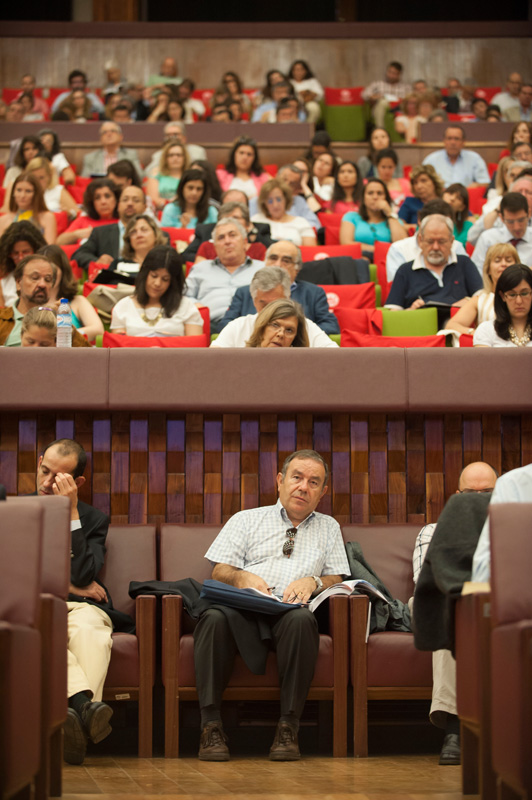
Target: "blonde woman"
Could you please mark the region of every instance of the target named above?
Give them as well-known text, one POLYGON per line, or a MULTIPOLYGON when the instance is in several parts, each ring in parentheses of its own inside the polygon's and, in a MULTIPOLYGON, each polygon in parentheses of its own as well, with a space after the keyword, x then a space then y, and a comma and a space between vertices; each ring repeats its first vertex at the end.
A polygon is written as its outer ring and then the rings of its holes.
POLYGON ((21 326, 21 347, 56 347, 57 320, 55 311, 47 307, 33 307, 24 315, 21 326))
POLYGON ((483 292, 470 298, 446 324, 445 329, 455 331, 459 334, 472 334, 475 326, 481 324, 482 322, 495 319, 494 302, 494 288, 502 272, 509 266, 519 263, 519 256, 514 246, 504 243, 500 243, 491 246, 488 250, 483 268, 483 276, 484 288, 483 292))
POLYGON ((159 210, 163 209, 167 202, 175 199, 179 182, 184 172, 188 167, 188 157, 186 148, 178 142, 171 141, 165 145, 162 151, 157 174, 147 179, 146 193, 152 200, 155 206, 159 210))

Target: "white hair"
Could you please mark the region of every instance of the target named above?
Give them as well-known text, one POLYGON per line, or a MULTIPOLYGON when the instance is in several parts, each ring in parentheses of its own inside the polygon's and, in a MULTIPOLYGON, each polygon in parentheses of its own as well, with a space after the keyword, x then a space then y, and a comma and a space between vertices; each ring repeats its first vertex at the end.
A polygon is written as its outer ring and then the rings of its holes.
POLYGON ((452 220, 448 217, 441 214, 433 214, 424 218, 420 225, 419 230, 419 234, 422 235, 425 229, 430 222, 435 222, 444 223, 447 227, 451 235, 451 238, 454 238, 454 224, 452 220))

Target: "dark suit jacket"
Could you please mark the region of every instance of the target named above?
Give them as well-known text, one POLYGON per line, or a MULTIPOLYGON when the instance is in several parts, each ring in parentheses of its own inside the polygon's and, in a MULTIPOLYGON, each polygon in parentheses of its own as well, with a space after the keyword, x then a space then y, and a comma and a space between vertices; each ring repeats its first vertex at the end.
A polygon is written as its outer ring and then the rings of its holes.
POLYGON ((349 256, 335 256, 316 261, 304 262, 298 276, 301 281, 307 281, 314 284, 330 285, 337 284, 357 284, 370 282, 369 266, 366 259, 354 259, 349 256))
MULTIPOLYGON (((316 323, 326 334, 336 334, 340 332, 338 322, 335 316, 329 309, 325 292, 319 286, 303 281, 298 281, 291 293, 291 299, 301 304, 307 318, 316 323)), ((255 314, 256 310, 251 297, 249 286, 243 286, 236 290, 229 308, 222 319, 220 325, 220 330, 232 320, 244 315, 255 314)))
MULTIPOLYGON (((196 226, 194 239, 182 254, 186 261, 194 261, 196 257, 199 247, 205 242, 209 241, 212 237, 212 233, 216 223, 209 224, 200 224, 196 226)), ((267 249, 273 242, 270 234, 270 228, 269 224, 261 223, 254 223, 257 234, 254 241, 264 244, 267 249)), ((252 313, 256 313, 254 309, 252 313)))
POLYGON ((72 259, 76 261, 82 269, 87 269, 91 262, 96 262, 100 256, 107 254, 116 259, 119 255, 119 232, 118 223, 111 223, 111 224, 94 228, 88 240, 72 254, 72 259))
MULTIPOLYGON (((119 258, 119 245, 120 239, 118 223, 111 223, 111 224, 94 228, 88 240, 72 255, 72 259, 75 260, 82 269, 87 269, 91 262, 96 262, 100 256, 107 254, 113 257, 115 261, 119 258)), ((167 233, 163 231, 164 236, 169 243, 169 238, 167 233)), ((114 265, 110 265, 111 270, 114 265)))
MULTIPOLYGON (((97 577, 104 564, 105 554, 105 542, 108 530, 109 521, 107 516, 100 511, 82 501, 78 501, 78 511, 80 516, 81 528, 71 532, 71 583, 78 587, 83 587, 94 581, 104 586, 97 577)), ((112 620, 114 629, 130 633, 134 631, 134 622, 128 615, 113 608, 112 600, 106 588, 108 599, 107 603, 99 603, 90 599, 84 601, 102 608, 112 620)), ((69 600, 79 602, 81 599, 79 595, 70 594, 69 600)))

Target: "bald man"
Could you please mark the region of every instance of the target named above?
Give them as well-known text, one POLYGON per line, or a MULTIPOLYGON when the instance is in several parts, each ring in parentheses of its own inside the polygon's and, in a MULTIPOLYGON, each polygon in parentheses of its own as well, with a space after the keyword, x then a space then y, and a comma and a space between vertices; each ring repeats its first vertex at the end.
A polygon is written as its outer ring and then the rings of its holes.
MULTIPOLYGON (((445 730, 445 735, 439 761, 440 765, 451 765, 460 764, 460 728, 456 705, 456 667, 454 658, 449 650, 433 651, 433 687, 431 708, 429 714, 432 724, 445 730)), ((465 467, 459 477, 457 493, 492 493, 498 476, 494 468, 484 462, 473 462, 465 467)), ((436 523, 431 523, 422 528, 416 540, 413 558, 414 583, 416 584, 429 546, 436 528, 436 523)))

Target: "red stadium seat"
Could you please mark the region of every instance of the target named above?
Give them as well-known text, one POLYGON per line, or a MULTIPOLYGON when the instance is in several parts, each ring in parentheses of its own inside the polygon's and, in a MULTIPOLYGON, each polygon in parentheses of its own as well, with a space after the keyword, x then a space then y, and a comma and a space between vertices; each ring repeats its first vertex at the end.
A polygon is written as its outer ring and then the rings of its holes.
POLYGON ((332 213, 326 212, 318 212, 317 216, 321 223, 324 228, 328 228, 331 227, 335 228, 340 226, 343 214, 332 213))
POLYGON ((61 248, 65 253, 69 259, 70 259, 74 252, 78 249, 79 245, 77 244, 73 244, 69 245, 61 245, 61 248))
POLYGON ((381 336, 361 333, 351 330, 341 330, 341 347, 370 347, 374 348, 383 347, 398 347, 402 348, 409 347, 421 348, 430 347, 446 347, 446 338, 444 335, 422 336, 407 336, 403 337, 381 336))
POLYGON ((365 87, 348 87, 344 88, 326 87, 324 88, 326 105, 361 105, 365 102, 362 97, 362 92, 365 87))
POLYGON ((481 214, 484 205, 486 201, 486 199, 484 195, 486 190, 484 186, 476 186, 468 189, 469 197, 469 209, 472 214, 481 214))
POLYGON ((330 245, 308 246, 300 248, 303 262, 323 259, 338 256, 349 256, 353 258, 362 258, 362 253, 361 244, 354 242, 353 244, 345 245, 330 245))
POLYGON ((341 330, 347 329, 361 333, 378 335, 382 334, 382 312, 380 309, 366 308, 350 308, 342 306, 338 306, 334 308, 334 313, 338 321, 341 330))
POLYGON ((69 225, 69 220, 68 215, 66 211, 62 211, 58 212, 53 212, 56 220, 57 231, 57 235, 59 235, 65 231, 69 225))
POLYGON ((346 284, 321 285, 327 296, 328 305, 330 310, 340 307, 356 309, 367 308, 375 308, 376 304, 376 299, 375 284, 372 282, 354 285, 346 284))
POLYGON ((161 227, 161 230, 165 231, 169 235, 170 239, 170 243, 172 247, 175 245, 176 241, 184 241, 188 243, 192 242, 195 237, 195 233, 194 229, 177 228, 169 227, 161 227))
POLYGON ((377 281, 381 288, 381 301, 384 306, 391 284, 388 282, 386 272, 386 257, 391 244, 391 243, 376 241, 374 249, 374 262, 377 267, 377 281))
POLYGON ((210 342, 209 338, 204 334, 197 336, 163 337, 151 337, 129 336, 122 334, 115 334, 108 332, 104 332, 102 342, 102 347, 113 348, 119 347, 128 348, 142 348, 165 347, 169 348, 200 347, 208 347, 210 342))

